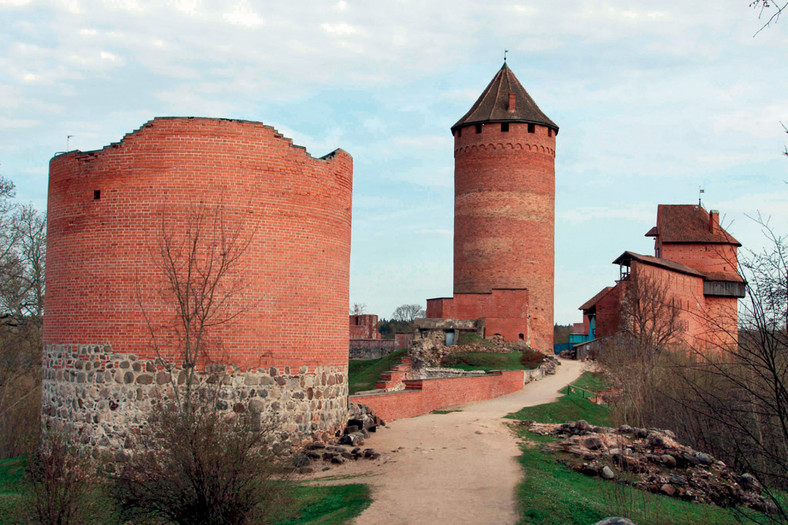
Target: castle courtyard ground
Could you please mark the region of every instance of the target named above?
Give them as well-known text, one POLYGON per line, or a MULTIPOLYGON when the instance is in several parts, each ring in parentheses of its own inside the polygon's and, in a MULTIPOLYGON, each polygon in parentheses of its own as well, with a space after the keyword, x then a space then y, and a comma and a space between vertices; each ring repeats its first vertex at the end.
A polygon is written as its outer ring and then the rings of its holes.
POLYGON ((579 377, 586 365, 582 362, 562 360, 555 374, 529 384, 521 391, 490 400, 447 408, 458 411, 394 421, 370 437, 364 444, 383 454, 380 460, 350 462, 310 476, 317 484, 360 482, 368 484, 372 489, 373 504, 356 520, 357 525, 376 524, 494 523, 499 524, 516 523, 515 488, 524 474, 517 460, 520 454, 516 436, 507 425, 506 415, 522 408, 552 402, 560 396, 559 390, 579 377))

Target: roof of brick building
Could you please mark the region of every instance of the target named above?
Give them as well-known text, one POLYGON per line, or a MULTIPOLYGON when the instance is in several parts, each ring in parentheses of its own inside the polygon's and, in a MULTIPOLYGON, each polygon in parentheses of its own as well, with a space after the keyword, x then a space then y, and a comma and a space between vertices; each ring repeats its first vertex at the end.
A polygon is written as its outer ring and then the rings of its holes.
POLYGON ((694 276, 704 278, 705 274, 697 270, 683 264, 665 259, 651 256, 643 255, 628 251, 626 251, 612 263, 616 264, 629 266, 633 259, 639 262, 694 276))
POLYGON ((597 302, 611 290, 614 288, 612 286, 608 286, 603 289, 581 306, 580 305, 579 309, 584 311, 590 309, 595 306, 597 302))
POLYGON ((538 124, 551 128, 557 133, 559 128, 540 109, 517 79, 505 62, 500 69, 468 112, 451 128, 452 132, 459 127, 468 125, 492 122, 517 122, 538 124), (508 108, 510 92, 515 95, 515 108, 511 112, 508 108))
POLYGON ((696 205, 658 205, 657 216, 657 225, 647 232, 645 236, 658 237, 664 243, 692 243, 715 244, 734 244, 741 247, 741 244, 720 226, 712 228, 710 214, 703 207, 696 205))

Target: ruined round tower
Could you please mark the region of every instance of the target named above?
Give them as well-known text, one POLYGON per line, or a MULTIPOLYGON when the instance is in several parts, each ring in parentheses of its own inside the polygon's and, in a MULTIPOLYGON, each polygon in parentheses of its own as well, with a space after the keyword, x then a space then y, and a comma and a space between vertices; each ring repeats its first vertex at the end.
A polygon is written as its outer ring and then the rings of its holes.
POLYGON ((543 351, 552 351, 553 337, 555 177, 554 161, 557 126, 538 107, 505 63, 469 111, 451 128, 454 139, 455 173, 454 258, 454 294, 490 294, 494 290, 528 289, 527 338, 532 346, 543 351))
POLYGON ((256 122, 223 119, 170 117, 154 119, 116 143, 92 152, 73 151, 55 156, 50 163, 42 399, 42 420, 72 429, 84 445, 122 449, 145 422, 147 411, 172 394, 173 382, 183 383, 184 354, 179 332, 183 318, 172 293, 172 274, 182 281, 199 271, 211 287, 201 288, 199 280, 187 297, 208 304, 199 290, 216 290, 210 329, 202 334, 204 350, 195 366, 201 381, 217 382, 215 374, 222 373, 217 409, 274 416, 279 440, 328 435, 343 427, 347 419, 348 319, 347 315, 351 229, 352 157, 341 149, 317 159, 269 126, 256 122), (222 263, 217 254, 231 248, 234 235, 244 247, 236 265, 225 266, 221 280, 212 277, 222 263), (175 262, 170 266, 161 266, 164 252, 175 262))

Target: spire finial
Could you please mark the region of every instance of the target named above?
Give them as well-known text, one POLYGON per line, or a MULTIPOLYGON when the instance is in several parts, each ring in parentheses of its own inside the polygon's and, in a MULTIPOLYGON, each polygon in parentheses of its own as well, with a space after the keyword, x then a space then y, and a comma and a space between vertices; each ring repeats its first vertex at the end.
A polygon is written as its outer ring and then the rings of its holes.
POLYGON ((504 60, 505 64, 507 60, 507 55, 508 51, 509 50, 505 49, 504 54, 504 60))

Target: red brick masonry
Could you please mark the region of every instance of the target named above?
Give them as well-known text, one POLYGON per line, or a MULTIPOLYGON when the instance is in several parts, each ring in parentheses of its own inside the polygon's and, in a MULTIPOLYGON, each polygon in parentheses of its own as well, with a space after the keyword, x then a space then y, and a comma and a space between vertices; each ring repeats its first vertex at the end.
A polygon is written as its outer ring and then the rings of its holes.
POLYGON ((495 371, 483 376, 427 379, 419 380, 405 380, 406 390, 378 394, 349 396, 350 402, 363 404, 373 408, 378 415, 386 421, 414 417, 445 407, 490 399, 511 393, 522 389, 525 381, 525 370, 495 371))

